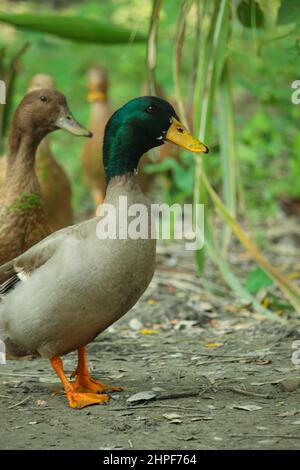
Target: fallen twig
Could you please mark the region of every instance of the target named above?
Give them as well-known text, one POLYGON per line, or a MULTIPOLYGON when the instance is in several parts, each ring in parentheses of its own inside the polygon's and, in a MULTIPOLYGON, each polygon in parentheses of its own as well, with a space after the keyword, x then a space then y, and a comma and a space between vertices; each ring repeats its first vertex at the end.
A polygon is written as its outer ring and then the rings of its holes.
POLYGON ((244 434, 231 434, 230 437, 250 438, 259 438, 270 439, 274 438, 287 439, 299 439, 299 436, 283 435, 260 435, 254 434, 256 435, 244 434))
POLYGON ((40 377, 44 375, 42 373, 38 374, 31 374, 21 373, 11 372, 13 373, 3 372, 1 370, 0 375, 0 376, 17 377, 40 377))
POLYGON ((256 397, 261 398, 272 398, 272 396, 268 394, 263 394, 250 391, 237 388, 233 387, 222 387, 223 391, 224 390, 235 392, 243 395, 256 397))
POLYGON ((191 397, 199 396, 200 391, 198 390, 194 391, 187 391, 181 392, 167 393, 163 393, 159 395, 156 396, 155 400, 160 400, 177 399, 191 397))
MULTIPOLYGON (((220 357, 221 358, 226 358, 231 359, 229 358, 244 359, 249 359, 253 360, 262 359, 258 355, 254 356, 248 355, 228 354, 217 353, 207 352, 199 352, 195 353, 195 351, 187 350, 171 349, 173 350, 168 351, 164 351, 170 353, 174 352, 178 352, 186 354, 191 354, 197 356, 202 356, 216 358, 220 357)), ((265 353, 264 351, 264 356, 267 355, 277 354, 276 353, 272 351, 266 351, 265 353)), ((162 353, 164 352, 163 350, 162 353)))
POLYGON ((167 408, 185 411, 191 411, 197 413, 201 412, 205 412, 205 410, 201 410, 196 408, 192 408, 173 405, 163 404, 155 404, 153 401, 153 405, 144 405, 130 406, 122 408, 114 408, 106 407, 104 408, 110 411, 133 411, 139 409, 144 409, 167 408))
POLYGON ((26 397, 25 399, 19 402, 9 406, 8 409, 11 409, 16 407, 26 402, 30 399, 30 397, 26 397))

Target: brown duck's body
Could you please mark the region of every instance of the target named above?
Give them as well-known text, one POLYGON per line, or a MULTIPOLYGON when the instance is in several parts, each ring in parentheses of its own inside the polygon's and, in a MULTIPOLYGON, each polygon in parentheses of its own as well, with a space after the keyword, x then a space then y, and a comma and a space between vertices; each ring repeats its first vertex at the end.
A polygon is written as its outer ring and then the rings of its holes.
POLYGON ((84 146, 82 157, 82 164, 85 178, 92 194, 95 205, 99 205, 103 202, 105 195, 105 187, 106 189, 104 170, 102 156, 102 146, 105 126, 112 113, 112 110, 108 102, 107 98, 101 100, 97 99, 91 103, 91 111, 89 124, 89 128, 93 134, 93 138, 89 139, 84 146))
POLYGON ((110 105, 107 93, 108 89, 108 79, 106 69, 100 66, 92 66, 88 73, 88 92, 87 99, 90 104, 90 108, 89 129, 93 132, 93 137, 87 141, 83 149, 82 158, 82 163, 84 176, 92 195, 95 206, 97 206, 103 202, 105 195, 106 187, 103 163, 102 148, 105 127, 112 114, 112 109, 110 105))
MULTIPOLYGON (((71 201, 72 194, 70 181, 62 165, 59 164, 52 153, 49 138, 45 137, 39 145, 36 155, 35 171, 39 182, 42 196, 44 203, 44 208, 47 215, 47 223, 53 232, 73 223, 73 211, 71 201)), ((55 81, 50 75, 42 74, 37 74, 32 78, 28 92, 45 88, 55 90, 55 81)))
MULTIPOLYGON (((61 127, 76 135, 89 136, 90 134, 75 121, 68 109, 65 97, 60 92, 48 89, 34 91, 26 95, 18 107, 14 115, 9 137, 5 176, 4 181, 0 189, 0 263, 4 263, 19 255, 54 231, 50 226, 49 219, 38 179, 35 172, 35 158, 38 146, 47 134, 61 127)), ((45 148, 43 143, 41 151, 45 148)))
MULTIPOLYGON (((56 160, 51 150, 48 137, 45 137, 39 146, 36 155, 35 171, 39 182, 42 196, 44 203, 44 208, 47 215, 47 224, 53 232, 73 223, 73 211, 71 201, 71 187, 69 179, 63 167, 56 160)), ((37 74, 32 79, 28 92, 44 88, 53 90, 55 87, 54 79, 50 76, 45 74, 37 74)), ((4 183, 6 168, 6 157, 0 158, 0 189, 4 183)))
MULTIPOLYGON (((71 197, 72 195, 70 182, 63 167, 57 162, 51 150, 47 136, 41 143, 38 148, 36 155, 35 171, 39 184, 43 202, 47 225, 51 231, 55 231, 65 227, 73 223, 73 211, 71 203, 71 197)), ((5 157, 0 159, 0 192, 4 182, 7 162, 5 157)))
MULTIPOLYGON (((51 229, 48 223, 43 201, 38 181, 34 171, 34 151, 31 145, 25 145, 15 152, 11 151, 6 164, 6 177, 0 191, 0 262, 3 263, 17 256, 51 233, 51 229)), ((10 139, 18 141, 18 133, 13 128, 10 139)))
POLYGON ((39 146, 37 151, 35 167, 36 174, 39 182, 48 224, 53 232, 72 224, 73 222, 73 211, 71 201, 72 194, 70 181, 64 169, 56 160, 51 150, 49 143, 49 139, 46 137, 39 146))

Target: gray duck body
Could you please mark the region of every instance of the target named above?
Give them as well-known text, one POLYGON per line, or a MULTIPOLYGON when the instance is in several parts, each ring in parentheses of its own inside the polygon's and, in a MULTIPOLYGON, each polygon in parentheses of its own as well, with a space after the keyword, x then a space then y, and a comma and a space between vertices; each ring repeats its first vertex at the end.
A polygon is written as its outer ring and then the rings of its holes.
MULTIPOLYGON (((21 280, 0 299, 0 334, 13 349, 28 353, 35 353, 47 358, 66 354, 87 344, 110 325, 121 317, 136 303, 151 281, 155 268, 155 259, 156 243, 155 239, 99 239, 96 234, 97 225, 102 217, 96 218, 59 231, 39 243, 15 260, 14 266, 21 280)), ((128 206, 135 204, 147 205, 150 222, 150 207, 149 202, 140 189, 135 175, 127 174, 112 179, 108 186, 105 202, 114 206, 118 215, 119 196, 126 196, 128 206)))

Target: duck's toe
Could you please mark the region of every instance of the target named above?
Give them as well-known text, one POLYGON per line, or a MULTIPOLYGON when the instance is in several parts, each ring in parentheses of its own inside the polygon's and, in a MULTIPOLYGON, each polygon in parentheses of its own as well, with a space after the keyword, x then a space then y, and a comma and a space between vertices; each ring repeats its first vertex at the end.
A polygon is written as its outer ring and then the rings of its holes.
POLYGON ((76 379, 73 386, 75 391, 86 392, 88 392, 98 394, 106 391, 117 392, 122 390, 122 387, 116 386, 111 385, 99 382, 89 376, 83 375, 77 375, 76 379))
POLYGON ((78 408, 78 409, 93 405, 104 404, 108 402, 109 400, 109 396, 105 394, 88 393, 84 393, 73 391, 67 394, 69 402, 71 408, 78 408))

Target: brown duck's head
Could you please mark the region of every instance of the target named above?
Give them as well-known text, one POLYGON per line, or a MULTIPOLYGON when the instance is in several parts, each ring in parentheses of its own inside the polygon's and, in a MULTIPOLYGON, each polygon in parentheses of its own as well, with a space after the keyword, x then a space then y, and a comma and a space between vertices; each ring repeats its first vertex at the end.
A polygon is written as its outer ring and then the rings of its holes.
POLYGON ((108 76, 107 71, 104 67, 100 66, 93 66, 88 73, 88 101, 92 102, 95 101, 105 101, 107 97, 107 92, 109 83, 108 82, 108 76))
POLYGON ((49 89, 54 90, 56 86, 55 81, 53 77, 47 74, 40 73, 33 76, 29 84, 28 91, 29 92, 42 89, 49 89))
POLYGON ((12 128, 20 133, 29 134, 36 141, 40 140, 49 133, 58 129, 63 129, 77 136, 91 137, 93 134, 76 121, 69 109, 65 96, 59 91, 47 89, 42 89, 30 92, 23 98, 16 111, 14 116, 12 128))

